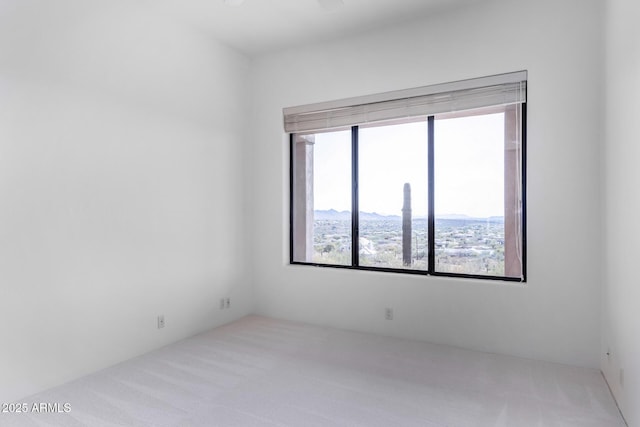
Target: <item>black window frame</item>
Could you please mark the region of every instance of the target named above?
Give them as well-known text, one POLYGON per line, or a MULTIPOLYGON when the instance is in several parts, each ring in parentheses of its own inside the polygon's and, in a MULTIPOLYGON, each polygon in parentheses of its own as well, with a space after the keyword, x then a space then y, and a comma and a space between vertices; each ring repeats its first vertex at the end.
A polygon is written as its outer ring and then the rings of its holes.
POLYGON ((359 125, 351 126, 352 209, 351 234, 351 265, 323 264, 324 263, 296 261, 294 257, 294 160, 295 132, 289 133, 289 192, 290 196, 289 203, 290 216, 289 221, 289 264, 343 269, 407 274, 438 277, 447 277, 512 282, 527 283, 527 213, 526 192, 527 164, 526 159, 527 131, 527 106, 525 101, 519 104, 521 113, 520 117, 521 177, 522 188, 521 192, 522 210, 520 215, 522 244, 522 256, 521 277, 515 277, 443 272, 435 271, 435 230, 434 177, 435 115, 423 116, 427 118, 428 170, 428 213, 427 217, 428 237, 428 261, 426 270, 368 266, 361 266, 359 262, 359 203, 358 180, 359 158, 358 154, 359 142, 359 125))

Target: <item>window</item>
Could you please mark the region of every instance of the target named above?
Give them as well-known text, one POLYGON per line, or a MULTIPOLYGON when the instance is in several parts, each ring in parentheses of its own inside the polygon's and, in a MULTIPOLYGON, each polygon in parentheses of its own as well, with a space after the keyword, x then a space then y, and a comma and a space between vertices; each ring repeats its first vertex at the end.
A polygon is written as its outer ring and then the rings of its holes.
POLYGON ((285 130, 290 133, 291 167, 291 263, 431 275, 526 281, 525 169, 526 71, 327 103, 285 109, 285 130))

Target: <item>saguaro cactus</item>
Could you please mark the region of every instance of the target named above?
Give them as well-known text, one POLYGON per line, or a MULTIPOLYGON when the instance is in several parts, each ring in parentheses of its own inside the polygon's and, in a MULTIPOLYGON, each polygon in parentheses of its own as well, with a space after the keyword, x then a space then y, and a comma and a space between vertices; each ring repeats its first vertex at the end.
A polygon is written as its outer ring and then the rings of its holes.
POLYGON ((403 247, 403 266, 410 266, 412 263, 411 248, 412 226, 411 194, 411 188, 409 183, 404 183, 404 195, 402 213, 402 225, 403 247))

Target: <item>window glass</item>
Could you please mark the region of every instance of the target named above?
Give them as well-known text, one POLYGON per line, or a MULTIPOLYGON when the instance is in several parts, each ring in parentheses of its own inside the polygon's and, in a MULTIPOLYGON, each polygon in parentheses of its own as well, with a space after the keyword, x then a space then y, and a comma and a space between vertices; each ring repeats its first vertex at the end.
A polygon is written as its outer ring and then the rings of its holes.
POLYGON ((389 268, 427 269, 427 190, 428 186, 427 123, 424 119, 418 122, 362 128, 359 131, 359 262, 361 266, 369 266, 389 268))
MULTIPOLYGON (((505 188, 519 179, 504 166, 507 156, 505 138, 505 112, 480 114, 476 111, 473 115, 435 120, 434 137, 434 154, 435 272, 496 276, 510 275, 518 278, 521 270, 505 272, 505 227, 514 221, 511 216, 505 214, 505 202, 508 198, 505 188)), ((518 236, 511 235, 512 240, 518 236)))
POLYGON ((351 188, 351 131, 344 131, 320 133, 311 135, 296 135, 293 141, 294 180, 293 184, 294 196, 293 204, 294 244, 294 261, 328 264, 350 265, 352 260, 351 253, 351 205, 352 201, 351 188))

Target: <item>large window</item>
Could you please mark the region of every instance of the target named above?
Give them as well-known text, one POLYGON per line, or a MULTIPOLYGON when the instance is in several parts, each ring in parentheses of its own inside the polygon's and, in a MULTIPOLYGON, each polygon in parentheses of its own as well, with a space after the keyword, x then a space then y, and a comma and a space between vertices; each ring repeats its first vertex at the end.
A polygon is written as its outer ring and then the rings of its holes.
POLYGON ((525 281, 525 170, 526 72, 515 73, 336 102, 285 109, 285 128, 291 135, 291 263, 435 275, 525 281))

